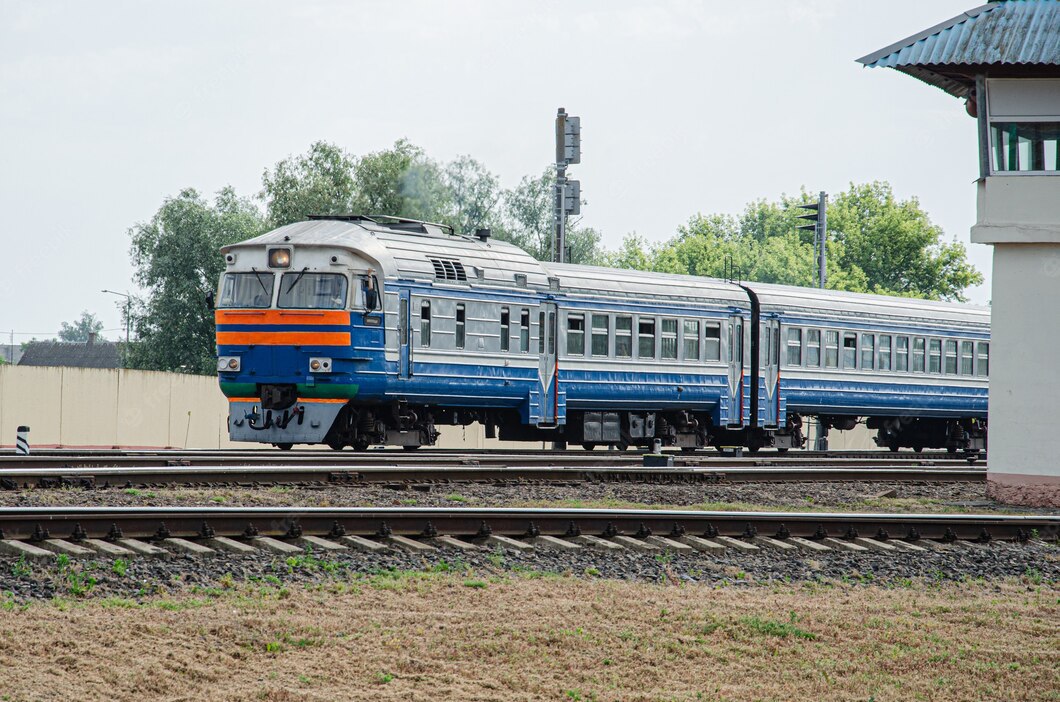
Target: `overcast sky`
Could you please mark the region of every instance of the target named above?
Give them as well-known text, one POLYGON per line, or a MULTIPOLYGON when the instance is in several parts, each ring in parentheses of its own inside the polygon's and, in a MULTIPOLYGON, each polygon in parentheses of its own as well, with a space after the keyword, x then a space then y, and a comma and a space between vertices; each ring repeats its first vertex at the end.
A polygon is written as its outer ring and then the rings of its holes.
POLYGON ((739 212, 749 200, 807 189, 840 192, 851 182, 888 180, 901 197, 915 196, 948 237, 964 242, 988 284, 969 293, 976 303, 989 299, 990 248, 967 243, 975 216, 976 130, 960 101, 891 69, 864 69, 855 59, 980 4, 971 0, 863 2, 627 2, 383 1, 217 2, 57 2, 0 0, 0 239, 4 260, 0 283, 2 340, 49 336, 85 308, 100 315, 111 338, 119 337, 119 300, 100 289, 131 290, 128 228, 151 217, 165 198, 188 186, 210 195, 228 183, 248 197, 260 191, 263 169, 319 140, 332 141, 356 155, 384 148, 404 136, 442 162, 464 153, 483 161, 507 187, 544 169, 553 156, 553 118, 559 105, 583 119, 583 162, 569 173, 582 181, 584 223, 601 230, 612 248, 630 231, 661 241, 696 212, 739 212))

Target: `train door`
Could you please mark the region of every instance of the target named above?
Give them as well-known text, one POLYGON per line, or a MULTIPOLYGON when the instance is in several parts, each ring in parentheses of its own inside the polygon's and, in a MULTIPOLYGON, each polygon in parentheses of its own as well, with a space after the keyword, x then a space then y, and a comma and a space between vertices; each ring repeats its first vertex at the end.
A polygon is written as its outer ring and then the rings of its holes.
POLYGON ((761 360, 763 387, 763 397, 759 407, 760 417, 760 427, 775 427, 778 423, 778 396, 780 344, 780 327, 779 320, 774 318, 761 320, 760 334, 761 346, 763 350, 761 360))
POLYGON ((743 373, 744 363, 743 340, 743 318, 738 315, 731 315, 728 326, 728 387, 732 405, 729 414, 728 423, 730 427, 743 425, 743 373))
POLYGON ((409 290, 402 290, 400 294, 397 332, 399 344, 399 367, 398 378, 405 380, 410 379, 412 362, 410 341, 411 333, 411 305, 410 294, 409 290))
POLYGON ((555 303, 545 303, 541 305, 539 316, 539 375, 541 386, 541 417, 539 424, 552 425, 557 422, 558 391, 557 360, 557 307, 555 303))

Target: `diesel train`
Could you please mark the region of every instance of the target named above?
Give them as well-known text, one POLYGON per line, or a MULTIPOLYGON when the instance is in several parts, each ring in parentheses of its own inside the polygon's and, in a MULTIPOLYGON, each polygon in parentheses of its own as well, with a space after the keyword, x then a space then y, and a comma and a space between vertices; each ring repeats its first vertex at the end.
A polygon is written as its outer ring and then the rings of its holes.
POLYGON ((804 444, 803 421, 810 416, 840 431, 865 421, 881 447, 975 452, 986 447, 990 310, 971 305, 537 261, 520 248, 491 238, 485 229, 473 236, 457 235, 443 225, 392 217, 318 216, 221 249, 227 263, 214 301, 219 383, 230 404, 229 430, 232 440, 267 443, 286 449, 295 444, 325 444, 335 449, 390 445, 413 449, 435 443, 440 425, 482 424, 487 436, 508 440, 568 442, 585 446, 651 446, 655 441, 689 450, 710 446, 798 448, 804 444))

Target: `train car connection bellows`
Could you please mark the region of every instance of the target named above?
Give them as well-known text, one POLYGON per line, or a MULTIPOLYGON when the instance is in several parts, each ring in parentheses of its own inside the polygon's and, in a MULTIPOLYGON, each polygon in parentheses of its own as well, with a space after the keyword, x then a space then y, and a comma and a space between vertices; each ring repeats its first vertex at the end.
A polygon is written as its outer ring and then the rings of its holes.
POLYGON ((16 455, 30 455, 30 449, 28 441, 28 435, 30 431, 30 427, 28 426, 21 425, 17 427, 16 444, 16 455))

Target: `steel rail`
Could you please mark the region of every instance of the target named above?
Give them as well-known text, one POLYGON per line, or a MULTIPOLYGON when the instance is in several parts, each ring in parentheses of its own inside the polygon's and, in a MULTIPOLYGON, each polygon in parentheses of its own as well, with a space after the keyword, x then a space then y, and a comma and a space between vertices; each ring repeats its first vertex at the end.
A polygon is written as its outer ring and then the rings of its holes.
POLYGON ((303 484, 336 485, 391 483, 455 483, 459 482, 536 483, 609 482, 677 483, 814 482, 864 481, 875 482, 985 482, 986 470, 977 468, 848 467, 797 466, 770 468, 739 464, 726 468, 695 467, 655 468, 640 466, 592 467, 568 466, 433 466, 411 465, 341 466, 317 465, 127 467, 0 469, 0 489, 18 489, 76 487, 88 489, 204 485, 216 486, 293 485, 303 484))
POLYGON ((496 534, 516 537, 530 535, 661 535, 674 534, 742 536, 759 535, 807 538, 869 536, 880 538, 960 540, 1025 540, 1034 536, 1055 540, 1060 534, 1060 515, 904 514, 777 512, 729 512, 715 511, 501 508, 316 508, 44 507, 40 508, 0 508, 0 530, 4 539, 65 538, 146 538, 259 535, 279 536, 356 534, 367 536, 382 535, 429 536, 439 533, 465 537, 496 534))

